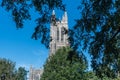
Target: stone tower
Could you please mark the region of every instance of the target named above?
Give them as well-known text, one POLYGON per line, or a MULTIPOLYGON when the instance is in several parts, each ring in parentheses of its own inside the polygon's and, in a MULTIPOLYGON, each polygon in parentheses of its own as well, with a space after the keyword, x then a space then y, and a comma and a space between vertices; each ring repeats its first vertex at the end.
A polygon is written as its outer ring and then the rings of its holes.
POLYGON ((29 80, 40 80, 41 76, 43 72, 43 69, 36 69, 31 66, 30 68, 29 75, 29 80))
MULTIPOLYGON (((55 12, 54 10, 53 10, 51 18, 50 30, 50 34, 51 40, 49 45, 50 47, 50 55, 48 56, 50 56, 56 52, 58 48, 59 49, 61 47, 65 46, 69 46, 68 37, 67 32, 68 34, 68 22, 67 13, 65 10, 63 17, 62 15, 62 19, 60 20, 56 19, 55 12)), ((29 75, 29 80, 40 80, 42 74, 44 70, 45 69, 40 68, 42 69, 36 69, 31 66, 30 68, 29 75)))
POLYGON ((56 52, 58 48, 59 49, 60 47, 67 46, 69 45, 68 38, 68 33, 67 35, 68 31, 68 21, 67 12, 65 11, 63 15, 61 20, 56 19, 55 11, 53 10, 51 18, 50 31, 50 35, 51 39, 50 43, 49 47, 50 45, 50 56, 56 52))

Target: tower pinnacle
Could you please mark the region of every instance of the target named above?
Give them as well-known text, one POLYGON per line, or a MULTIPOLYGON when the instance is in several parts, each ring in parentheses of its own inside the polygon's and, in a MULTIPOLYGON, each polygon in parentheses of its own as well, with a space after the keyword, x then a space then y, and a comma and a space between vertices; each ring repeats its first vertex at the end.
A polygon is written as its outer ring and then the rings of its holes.
POLYGON ((64 23, 68 23, 68 21, 67 12, 65 10, 63 17, 62 16, 62 20, 64 23))
POLYGON ((64 15, 66 18, 67 16, 67 12, 65 10, 64 15))
POLYGON ((56 20, 55 11, 54 10, 52 11, 51 20, 52 24, 55 25, 56 24, 56 20))
POLYGON ((52 13, 52 15, 55 15, 55 10, 53 10, 52 13))

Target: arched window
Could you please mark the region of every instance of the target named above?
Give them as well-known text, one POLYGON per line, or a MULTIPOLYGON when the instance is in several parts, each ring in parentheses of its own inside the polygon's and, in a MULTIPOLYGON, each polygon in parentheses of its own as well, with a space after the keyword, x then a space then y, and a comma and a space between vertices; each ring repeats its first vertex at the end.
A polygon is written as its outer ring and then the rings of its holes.
POLYGON ((62 27, 61 30, 61 41, 63 41, 64 37, 64 27, 62 27))
POLYGON ((59 28, 57 28, 57 41, 59 41, 59 28))
POLYGON ((54 44, 54 48, 56 51, 56 44, 54 44))

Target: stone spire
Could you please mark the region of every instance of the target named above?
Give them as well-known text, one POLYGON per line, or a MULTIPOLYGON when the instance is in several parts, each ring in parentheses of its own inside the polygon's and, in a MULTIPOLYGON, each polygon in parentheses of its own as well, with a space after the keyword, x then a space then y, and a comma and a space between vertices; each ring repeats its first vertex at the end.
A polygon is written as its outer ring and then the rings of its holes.
POLYGON ((52 15, 55 15, 55 10, 53 10, 52 13, 52 15))
POLYGON ((52 25, 56 25, 56 20, 55 11, 53 9, 51 17, 51 21, 52 25))
POLYGON ((67 21, 68 16, 67 18, 67 12, 65 10, 64 15, 64 16, 67 21))
POLYGON ((68 21, 67 12, 65 11, 63 16, 62 19, 63 22, 68 23, 68 21))

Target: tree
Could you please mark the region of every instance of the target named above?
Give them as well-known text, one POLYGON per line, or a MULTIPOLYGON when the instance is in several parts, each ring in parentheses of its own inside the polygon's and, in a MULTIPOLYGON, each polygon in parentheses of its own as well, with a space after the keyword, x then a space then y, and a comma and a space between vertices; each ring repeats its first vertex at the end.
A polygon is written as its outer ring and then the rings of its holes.
MULTIPOLYGON (((120 34, 120 1, 118 0, 83 0, 82 2, 82 6, 83 8, 81 12, 82 13, 82 17, 76 20, 76 24, 70 34, 72 35, 70 39, 72 43, 71 46, 76 49, 80 49, 81 48, 84 52, 84 50, 88 50, 92 57, 92 66, 93 70, 99 78, 103 78, 105 76, 113 78, 117 77, 120 71, 120 41, 119 43, 120 37, 119 38, 120 34)), ((80 5, 79 7, 81 7, 80 5)))
POLYGON ((6 11, 10 12, 13 18, 13 20, 16 24, 17 29, 18 28, 22 28, 24 26, 24 22, 27 20, 31 20, 31 16, 30 11, 34 10, 37 12, 35 13, 39 15, 37 19, 35 20, 36 22, 36 26, 32 36, 32 39, 33 37, 36 41, 39 37, 40 38, 42 43, 45 44, 46 47, 50 46, 48 45, 50 40, 49 35, 49 31, 50 31, 48 26, 47 25, 49 22, 50 24, 51 14, 52 10, 56 8, 61 10, 65 10, 65 6, 62 2, 62 0, 2 0, 1 3, 1 7, 5 8, 6 11))
POLYGON ((84 54, 78 53, 67 47, 66 49, 65 47, 60 49, 54 54, 55 55, 50 56, 45 65, 44 66, 44 71, 41 77, 41 80, 54 80, 52 79, 57 80, 79 80, 83 79, 82 80, 86 78, 85 76, 87 67, 87 62, 85 58, 86 57, 82 55, 84 54))
POLYGON ((19 67, 16 73, 16 79, 14 80, 27 80, 27 70, 26 72, 25 68, 21 67, 19 67))
POLYGON ((18 71, 15 67, 15 63, 10 60, 5 59, 1 58, 0 59, 0 80, 28 80, 26 79, 27 75, 27 71, 24 69, 25 68, 19 67, 18 71))
POLYGON ((0 59, 0 74, 1 78, 2 76, 6 79, 12 80, 12 76, 14 75, 15 67, 15 63, 9 60, 5 59, 0 59))

